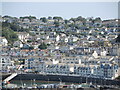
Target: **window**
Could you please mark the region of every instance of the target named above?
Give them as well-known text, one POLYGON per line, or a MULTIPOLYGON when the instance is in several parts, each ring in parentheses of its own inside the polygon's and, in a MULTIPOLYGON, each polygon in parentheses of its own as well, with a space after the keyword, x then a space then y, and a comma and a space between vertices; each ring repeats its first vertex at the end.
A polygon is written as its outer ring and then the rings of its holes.
POLYGON ((4 59, 3 61, 2 59, 2 63, 5 63, 4 59))

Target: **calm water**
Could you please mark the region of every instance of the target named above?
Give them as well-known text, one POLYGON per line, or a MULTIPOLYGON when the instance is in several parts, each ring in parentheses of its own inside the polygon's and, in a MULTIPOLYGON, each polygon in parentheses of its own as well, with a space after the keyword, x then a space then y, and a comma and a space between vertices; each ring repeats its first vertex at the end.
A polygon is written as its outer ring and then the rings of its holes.
MULTIPOLYGON (((18 88, 24 86, 22 87, 27 87, 40 86, 42 84, 59 84, 61 82, 55 81, 45 81, 31 80, 21 80, 23 81, 18 80, 14 80, 9 82, 11 83, 4 86, 6 88, 16 88, 17 87, 18 88)), ((63 82, 68 85, 73 83, 67 83, 63 82)), ((75 84, 75 83, 74 82, 74 84, 75 84)))

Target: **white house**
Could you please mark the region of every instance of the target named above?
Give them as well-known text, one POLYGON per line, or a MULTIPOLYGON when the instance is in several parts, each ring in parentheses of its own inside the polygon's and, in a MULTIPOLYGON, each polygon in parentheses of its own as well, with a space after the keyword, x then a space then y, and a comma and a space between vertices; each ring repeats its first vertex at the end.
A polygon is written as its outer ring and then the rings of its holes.
POLYGON ((20 32, 17 34, 20 41, 21 40, 23 42, 27 42, 27 38, 29 37, 29 33, 21 32, 20 32))
POLYGON ((56 37, 56 38, 57 43, 60 39, 60 36, 58 34, 56 37))
POLYGON ((101 76, 103 77, 112 79, 117 77, 118 75, 118 69, 119 69, 118 65, 106 64, 100 64, 102 65, 94 66, 93 69, 94 69, 92 74, 94 75, 101 76))
POLYGON ((63 57, 60 61, 63 63, 68 63, 75 64, 79 64, 80 58, 81 57, 63 57))
POLYGON ((70 37, 69 38, 69 42, 76 42, 78 39, 78 37, 72 36, 70 37))
POLYGON ((17 47, 21 47, 19 48, 23 47, 23 43, 20 41, 15 41, 13 44, 13 46, 17 47))
POLYGON ((119 74, 119 69, 118 65, 107 64, 93 65, 84 65, 80 64, 66 63, 58 63, 58 62, 54 64, 55 63, 49 62, 46 62, 39 64, 39 68, 38 71, 41 72, 52 74, 67 74, 65 75, 72 74, 82 76, 88 76, 101 78, 102 77, 112 79, 118 76, 119 74))
POLYGON ((8 72, 9 71, 9 67, 12 66, 13 66, 13 65, 9 56, 7 56, 1 55, 0 58, 0 65, 2 68, 3 73, 4 72, 8 72))
POLYGON ((6 38, 4 37, 0 37, 0 45, 5 46, 9 45, 8 44, 8 42, 6 38))

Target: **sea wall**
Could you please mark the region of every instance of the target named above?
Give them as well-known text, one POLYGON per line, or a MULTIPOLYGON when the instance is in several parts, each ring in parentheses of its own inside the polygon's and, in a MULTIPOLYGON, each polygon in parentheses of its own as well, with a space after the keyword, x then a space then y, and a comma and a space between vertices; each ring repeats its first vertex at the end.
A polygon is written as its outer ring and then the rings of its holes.
POLYGON ((2 80, 3 80, 12 74, 3 74, 1 75, 0 76, 1 78, 2 76, 2 80))
POLYGON ((99 84, 102 85, 100 84, 105 85, 120 85, 120 82, 119 81, 111 80, 107 80, 100 78, 102 79, 94 78, 90 78, 89 76, 89 78, 77 76, 73 76, 63 75, 49 75, 35 74, 19 74, 14 78, 11 80, 31 80, 36 79, 34 80, 48 81, 48 80, 51 81, 55 81, 68 82, 79 83, 83 83, 88 82, 88 83, 92 82, 94 84, 99 84))

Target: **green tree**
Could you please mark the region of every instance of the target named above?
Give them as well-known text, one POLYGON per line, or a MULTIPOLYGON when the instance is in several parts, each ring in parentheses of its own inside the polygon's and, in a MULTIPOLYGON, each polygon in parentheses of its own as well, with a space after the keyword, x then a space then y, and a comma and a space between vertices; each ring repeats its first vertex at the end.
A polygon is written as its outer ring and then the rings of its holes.
POLYGON ((13 44, 14 41, 18 40, 18 37, 16 33, 11 29, 7 27, 5 28, 6 27, 2 28, 2 36, 6 38, 10 44, 13 44))
POLYGON ((78 16, 77 19, 78 21, 82 20, 82 16, 78 16))
POLYGON ((47 22, 47 21, 46 17, 43 17, 39 19, 41 20, 41 21, 45 23, 47 22))
POLYGON ((52 20, 52 17, 50 16, 47 18, 50 20, 52 20))
POLYGON ((69 21, 68 20, 64 20, 65 24, 68 24, 69 21))
POLYGON ((60 20, 64 20, 62 19, 64 18, 55 16, 54 18, 53 16, 53 19, 59 21, 60 20))
POLYGON ((11 23, 10 26, 11 29, 15 31, 19 31, 20 29, 20 28, 17 24, 11 23))
POLYGON ((120 44, 120 33, 116 39, 116 42, 119 42, 120 44))
POLYGON ((76 24, 72 23, 67 26, 71 27, 75 27, 75 25, 76 24))
POLYGON ((35 47, 31 46, 30 45, 29 50, 33 50, 34 48, 35 47))
POLYGON ((119 76, 115 78, 117 79, 116 80, 120 81, 120 76, 119 76))
POLYGON ((10 16, 6 15, 1 18, 13 18, 10 16))
POLYGON ((102 21, 100 17, 96 17, 98 18, 95 18, 95 21, 102 21))
POLYGON ((45 43, 41 43, 38 47, 40 49, 47 49, 47 45, 45 43))
POLYGON ((10 27, 10 22, 9 24, 6 20, 5 22, 2 22, 2 27, 10 27))
POLYGON ((55 27, 59 27, 60 23, 58 21, 54 21, 54 23, 55 27))
POLYGON ((35 16, 24 16, 26 17, 21 17, 19 18, 23 21, 25 19, 29 19, 30 21, 30 23, 33 19, 37 19, 36 18, 35 16))
POLYGON ((3 28, 6 27, 12 29, 13 31, 20 32, 29 32, 30 28, 28 29, 23 29, 25 28, 18 26, 20 25, 16 25, 18 24, 14 22, 13 23, 9 23, 6 21, 7 22, 2 22, 2 26, 3 28))
POLYGON ((70 20, 74 22, 75 23, 76 22, 76 18, 71 18, 70 20))

